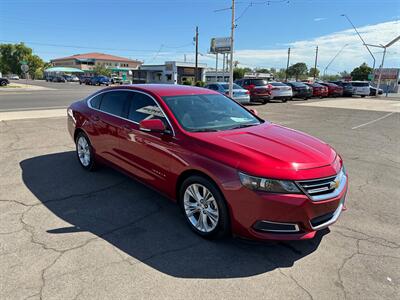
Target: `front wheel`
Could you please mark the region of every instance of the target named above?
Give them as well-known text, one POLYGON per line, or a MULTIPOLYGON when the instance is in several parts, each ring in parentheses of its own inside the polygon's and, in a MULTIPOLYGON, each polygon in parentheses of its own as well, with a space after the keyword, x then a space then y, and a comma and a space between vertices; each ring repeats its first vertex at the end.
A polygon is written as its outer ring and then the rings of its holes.
POLYGON ((179 202, 187 222, 192 230, 199 235, 205 238, 212 239, 222 238, 229 233, 229 216, 227 207, 224 198, 213 182, 201 176, 191 176, 184 181, 180 189, 179 202))
POLYGON ((76 152, 80 165, 85 169, 89 171, 93 171, 96 167, 94 154, 93 147, 92 147, 88 138, 83 132, 79 132, 76 138, 76 152))
POLYGON ((285 103, 289 100, 285 98, 281 100, 283 101, 281 102, 285 103))
POLYGON ((362 99, 363 98, 367 97, 365 95, 361 95, 362 99))

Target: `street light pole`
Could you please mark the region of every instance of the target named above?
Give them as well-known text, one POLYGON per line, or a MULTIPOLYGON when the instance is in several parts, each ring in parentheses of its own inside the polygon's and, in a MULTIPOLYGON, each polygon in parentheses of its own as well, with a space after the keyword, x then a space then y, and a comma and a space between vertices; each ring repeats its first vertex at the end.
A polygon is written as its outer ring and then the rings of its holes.
POLYGON ((375 66, 376 60, 373 54, 370 50, 369 48, 358 31, 354 25, 351 21, 346 14, 342 14, 341 16, 345 17, 349 22, 352 26, 363 43, 364 47, 365 46, 372 57, 373 59, 373 70, 375 70, 375 66))
POLYGON ((340 53, 342 52, 344 48, 348 46, 348 44, 345 44, 336 54, 331 60, 325 68, 324 71, 324 78, 326 74, 326 72, 329 67, 340 53))
POLYGON ((233 53, 234 39, 235 19, 235 0, 232 0, 232 8, 231 6, 232 12, 231 28, 230 47, 230 60, 229 64, 230 68, 229 87, 229 96, 232 97, 233 95, 233 53))
POLYGON ((383 53, 382 60, 381 64, 379 68, 379 73, 377 85, 376 91, 376 95, 378 98, 379 94, 379 88, 381 80, 382 74, 382 70, 386 53, 387 48, 394 44, 395 43, 400 40, 400 36, 397 37, 387 44, 385 45, 381 45, 383 44, 377 45, 365 44, 365 46, 370 46, 374 47, 383 48, 384 49, 383 53))

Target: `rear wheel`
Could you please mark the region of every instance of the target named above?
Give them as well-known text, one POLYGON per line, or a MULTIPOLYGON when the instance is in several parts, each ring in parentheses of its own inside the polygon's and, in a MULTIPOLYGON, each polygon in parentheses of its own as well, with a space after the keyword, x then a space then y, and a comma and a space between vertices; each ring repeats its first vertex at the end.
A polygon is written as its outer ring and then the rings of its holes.
POLYGON ((367 97, 365 95, 361 95, 362 99, 363 98, 367 97))
POLYGON ((180 205, 186 220, 192 230, 199 235, 205 238, 212 239, 222 238, 229 233, 229 219, 228 210, 224 198, 213 182, 201 176, 191 176, 184 181, 180 189, 179 200, 180 205))
POLYGON ((83 132, 79 132, 76 138, 76 152, 80 165, 85 169, 89 171, 93 171, 96 167, 94 154, 93 147, 92 147, 88 138, 83 132))
POLYGON ((288 101, 288 99, 287 98, 283 98, 282 101, 284 103, 288 101))

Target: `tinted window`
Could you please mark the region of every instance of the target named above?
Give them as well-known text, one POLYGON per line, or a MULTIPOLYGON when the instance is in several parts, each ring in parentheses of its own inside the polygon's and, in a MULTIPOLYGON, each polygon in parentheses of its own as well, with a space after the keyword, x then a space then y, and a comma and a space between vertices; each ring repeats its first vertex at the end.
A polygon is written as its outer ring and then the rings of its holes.
POLYGON ((369 85, 369 83, 367 82, 352 82, 352 84, 351 82, 352 86, 359 87, 368 87, 369 85))
POLYGON ((118 91, 116 92, 110 92, 104 93, 101 102, 100 106, 100 110, 118 116, 122 116, 124 107, 127 97, 128 96, 130 92, 118 91))
POLYGON ((128 115, 128 119, 138 123, 145 119, 160 119, 165 120, 165 117, 162 111, 158 106, 153 99, 148 96, 144 94, 138 93, 132 93, 134 94, 130 101, 130 105, 128 115))
POLYGON ((269 83, 265 80, 261 79, 252 79, 251 82, 251 84, 254 84, 256 86, 264 86, 268 84, 269 83))
POLYGON ((94 108, 99 109, 102 96, 104 95, 102 94, 100 94, 94 97, 90 100, 90 105, 94 108))
POLYGON ((270 84, 274 86, 288 86, 286 84, 279 82, 271 82, 270 84))
MULTIPOLYGON (((223 89, 227 90, 229 89, 229 85, 227 84, 223 84, 221 85, 223 89)), ((233 89, 241 89, 243 88, 238 85, 234 83, 233 85, 233 89)))
POLYGON ((208 86, 209 89, 214 90, 218 90, 218 87, 214 84, 212 84, 208 86))
POLYGON ((162 98, 171 110, 178 121, 185 130, 194 132, 207 131, 228 130, 230 129, 257 125, 261 123, 261 121, 255 117, 248 111, 234 101, 221 94, 201 94, 197 95, 167 96, 162 98))
POLYGON ((298 82, 290 82, 290 84, 296 87, 303 87, 306 85, 304 83, 298 82))

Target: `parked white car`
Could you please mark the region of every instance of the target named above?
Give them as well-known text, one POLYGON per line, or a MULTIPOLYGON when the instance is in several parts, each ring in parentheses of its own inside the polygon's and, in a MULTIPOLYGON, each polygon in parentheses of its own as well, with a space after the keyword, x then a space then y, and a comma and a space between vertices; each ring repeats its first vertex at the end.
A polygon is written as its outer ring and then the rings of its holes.
MULTIPOLYGON (((249 91, 234 83, 233 86, 233 98, 234 100, 243 104, 250 103, 250 93, 249 91)), ((206 85, 205 88, 206 88, 217 91, 223 94, 228 95, 229 91, 229 83, 223 82, 218 82, 216 83, 211 83, 206 85)))
POLYGON ((353 87, 353 91, 352 94, 354 95, 358 95, 362 97, 369 96, 370 94, 370 85, 368 81, 351 81, 352 87, 353 87))
POLYGON ((17 75, 13 74, 14 75, 10 75, 9 78, 9 79, 14 80, 18 80, 21 78, 17 75))
POLYGON ((270 82, 271 86, 272 84, 272 89, 271 91, 273 99, 282 100, 282 102, 287 102, 285 101, 290 100, 293 98, 293 94, 292 87, 285 84, 281 82, 270 82))

